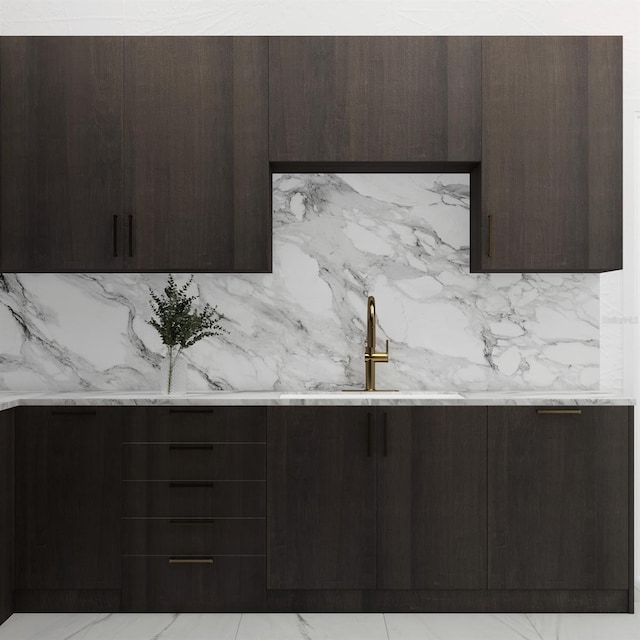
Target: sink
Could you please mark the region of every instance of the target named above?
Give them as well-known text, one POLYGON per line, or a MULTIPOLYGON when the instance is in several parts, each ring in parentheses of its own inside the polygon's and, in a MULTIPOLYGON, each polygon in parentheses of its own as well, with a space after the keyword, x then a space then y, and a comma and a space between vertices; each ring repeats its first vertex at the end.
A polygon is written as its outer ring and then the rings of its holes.
POLYGON ((463 397, 459 394, 454 392, 403 391, 383 391, 385 390, 371 392, 354 390, 354 391, 315 392, 317 391, 281 393, 280 399, 298 399, 329 400, 338 399, 344 401, 352 401, 356 402, 363 399, 391 399, 400 400, 408 397, 414 399, 453 399, 463 397))

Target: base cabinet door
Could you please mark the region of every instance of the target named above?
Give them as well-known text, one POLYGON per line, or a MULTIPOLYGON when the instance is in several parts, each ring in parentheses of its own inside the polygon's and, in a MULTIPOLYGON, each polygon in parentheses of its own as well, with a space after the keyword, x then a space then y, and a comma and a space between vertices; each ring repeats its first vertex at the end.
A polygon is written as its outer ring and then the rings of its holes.
POLYGON ((267 589, 372 589, 376 587, 376 463, 373 438, 373 413, 366 408, 352 407, 281 407, 270 409, 268 414, 267 457, 267 589))
POLYGON ((386 407, 381 416, 378 483, 378 589, 486 589, 486 475, 487 409, 483 407, 386 407))
POLYGON ((121 428, 130 414, 127 408, 99 407, 25 407, 17 409, 16 424, 16 528, 17 538, 16 561, 16 589, 23 592, 20 600, 27 607, 38 607, 36 592, 42 594, 42 609, 68 606, 72 610, 83 610, 83 602, 95 610, 108 610, 120 600, 121 446, 121 428), (100 593, 105 597, 102 606, 100 593))
POLYGON ((0 411, 0 625, 13 613, 14 570, 15 564, 15 534, 14 530, 15 510, 14 459, 14 410, 0 411))
POLYGON ((630 588, 629 486, 630 435, 628 407, 537 408, 533 407, 489 407, 488 480, 489 589, 626 589, 630 588))

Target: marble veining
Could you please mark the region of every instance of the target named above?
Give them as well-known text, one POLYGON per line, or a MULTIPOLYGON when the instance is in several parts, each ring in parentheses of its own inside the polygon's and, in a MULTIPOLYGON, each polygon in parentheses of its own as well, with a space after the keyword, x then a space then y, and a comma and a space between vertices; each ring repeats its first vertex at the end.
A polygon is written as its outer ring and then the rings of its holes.
MULTIPOLYGON (((200 392, 211 390, 332 390, 362 385, 366 295, 376 295, 380 346, 389 338, 391 363, 376 367, 379 388, 469 391, 586 391, 598 389, 600 377, 600 332, 599 275, 593 274, 469 274, 469 179, 467 174, 289 174, 273 176, 273 274, 199 274, 193 281, 203 300, 218 306, 227 318, 228 335, 203 341, 186 352, 190 364, 189 390, 200 392)), ((148 288, 161 289, 167 274, 5 274, 0 277, 0 391, 150 391, 158 389, 162 344, 149 324, 148 288)))

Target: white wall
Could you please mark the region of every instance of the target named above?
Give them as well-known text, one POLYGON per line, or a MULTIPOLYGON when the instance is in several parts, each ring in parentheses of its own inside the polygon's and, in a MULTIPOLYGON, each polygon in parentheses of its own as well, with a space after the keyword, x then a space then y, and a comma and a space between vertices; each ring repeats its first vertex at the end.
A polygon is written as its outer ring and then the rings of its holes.
MULTIPOLYGON (((336 1, 318 0, 119 0, 3 0, 0 6, 0 34, 54 34, 61 35, 106 34, 148 35, 175 34, 191 35, 202 34, 298 34, 545 35, 624 35, 624 46, 625 240, 625 268, 618 283, 622 296, 619 310, 624 341, 624 386, 627 393, 637 395, 636 356, 637 313, 636 268, 633 257, 640 240, 632 219, 640 214, 640 196, 637 177, 640 171, 640 4, 635 0, 446 0, 340 0, 336 1)), ((639 544, 640 525, 637 515, 640 510, 640 483, 636 472, 636 575, 640 581, 639 544)), ((640 446, 636 443, 636 462, 640 457, 640 446)))

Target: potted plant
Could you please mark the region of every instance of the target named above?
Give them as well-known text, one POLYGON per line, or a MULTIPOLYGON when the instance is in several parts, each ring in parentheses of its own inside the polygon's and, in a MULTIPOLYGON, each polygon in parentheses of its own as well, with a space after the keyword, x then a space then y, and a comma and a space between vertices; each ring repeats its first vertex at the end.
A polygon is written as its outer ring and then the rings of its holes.
POLYGON ((150 304, 155 317, 147 322, 157 330, 163 343, 167 348, 167 355, 161 369, 163 391, 167 393, 182 393, 186 391, 186 378, 187 370, 186 361, 182 355, 182 351, 208 336, 218 336, 228 332, 220 323, 224 316, 217 312, 217 307, 211 307, 207 302, 200 312, 193 308, 197 296, 188 295, 188 290, 193 280, 193 275, 182 287, 178 287, 171 274, 162 294, 158 294, 150 289, 150 304))

